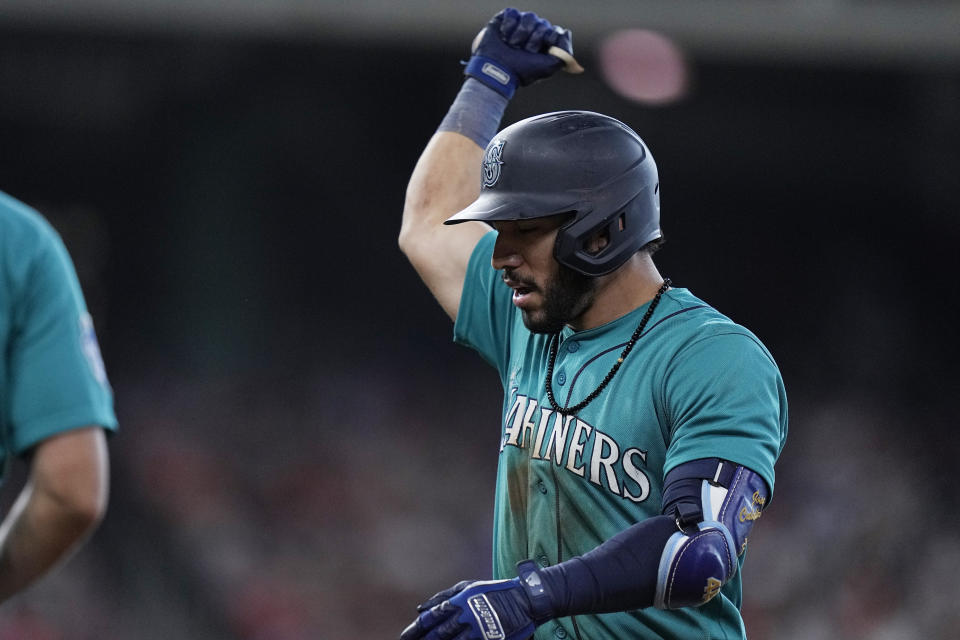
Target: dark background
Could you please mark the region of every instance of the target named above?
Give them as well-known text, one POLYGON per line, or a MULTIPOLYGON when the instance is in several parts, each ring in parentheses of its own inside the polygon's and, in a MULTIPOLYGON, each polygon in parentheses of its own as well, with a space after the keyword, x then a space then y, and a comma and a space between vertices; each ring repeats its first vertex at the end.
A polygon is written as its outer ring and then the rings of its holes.
MULTIPOLYGON (((90 544, 46 581, 0 608, 0 638, 396 638, 422 598, 464 577, 487 577, 501 391, 494 371, 451 341, 452 327, 395 246, 405 185, 416 159, 460 85, 468 31, 458 41, 354 42, 202 32, 8 25, 0 21, 0 188, 42 211, 60 231, 76 262, 116 395, 121 430, 111 443, 113 474, 110 513, 90 544)), ((582 78, 563 75, 517 93, 503 122, 562 107, 597 110, 627 121, 649 142, 659 165, 666 246, 656 258, 662 272, 759 334, 780 363, 791 400, 790 438, 778 468, 777 498, 754 534, 745 572, 745 614, 751 638, 948 638, 960 622, 953 600, 960 545, 956 530, 954 399, 958 390, 955 293, 960 189, 960 70, 953 64, 901 65, 691 55, 692 91, 670 106, 644 106, 615 95, 597 72, 596 50, 586 46, 577 56, 588 70, 582 78)), ((22 480, 22 467, 2 488, 9 502, 22 480)))

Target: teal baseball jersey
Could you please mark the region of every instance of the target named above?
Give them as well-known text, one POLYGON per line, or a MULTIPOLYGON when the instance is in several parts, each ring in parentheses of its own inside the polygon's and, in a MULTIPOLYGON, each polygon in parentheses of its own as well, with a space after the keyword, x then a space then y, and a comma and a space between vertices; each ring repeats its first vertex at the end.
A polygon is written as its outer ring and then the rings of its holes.
POLYGON ((116 428, 112 391, 108 382, 93 327, 72 262, 60 238, 40 214, 4 193, 0 194, 0 367, 0 461, 10 454, 19 455, 43 440, 60 432, 93 424, 112 430, 116 428))
MULTIPOLYGON (((565 416, 554 410, 546 397, 545 380, 551 339, 559 341, 551 387, 558 403, 572 407, 596 389, 616 361, 647 309, 647 304, 603 326, 576 332, 566 327, 559 336, 533 334, 524 326, 520 312, 511 302, 512 292, 490 265, 496 231, 485 235, 472 253, 454 331, 455 340, 474 349, 498 370, 505 391, 495 505, 493 574, 497 580, 516 576, 515 563, 531 557, 545 567, 581 555, 637 522, 660 514, 663 477, 674 466, 696 459, 718 457, 741 464, 759 473, 773 491, 775 464, 787 435, 787 403, 783 382, 773 358, 754 334, 727 318, 683 288, 670 289, 663 296, 639 341, 604 391, 576 415, 565 416)), ((534 638, 579 638, 592 640, 634 638, 738 638, 746 636, 740 614, 741 571, 704 606, 670 611, 654 609, 566 618, 548 622, 538 629, 534 638)))

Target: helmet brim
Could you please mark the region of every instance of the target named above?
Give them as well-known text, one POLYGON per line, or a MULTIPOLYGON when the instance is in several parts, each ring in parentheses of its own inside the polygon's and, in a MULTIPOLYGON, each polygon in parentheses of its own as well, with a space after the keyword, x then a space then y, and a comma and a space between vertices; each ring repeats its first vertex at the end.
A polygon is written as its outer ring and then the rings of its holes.
POLYGON ((449 225, 470 221, 492 222, 497 221, 510 221, 540 218, 575 211, 580 208, 580 201, 568 193, 546 194, 525 194, 513 192, 508 195, 485 189, 478 198, 467 207, 443 222, 449 225))

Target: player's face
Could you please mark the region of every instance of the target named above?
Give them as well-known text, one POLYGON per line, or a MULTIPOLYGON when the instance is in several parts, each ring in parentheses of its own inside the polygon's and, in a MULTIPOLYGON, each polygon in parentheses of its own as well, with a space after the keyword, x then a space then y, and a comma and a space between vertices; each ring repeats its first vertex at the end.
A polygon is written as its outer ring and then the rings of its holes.
POLYGON ((493 223, 499 233, 493 253, 492 264, 495 269, 502 270, 504 282, 514 290, 512 301, 521 311, 525 326, 534 333, 556 333, 582 315, 594 303, 595 279, 585 276, 557 263, 553 255, 556 233, 568 216, 561 215, 528 220, 493 223))

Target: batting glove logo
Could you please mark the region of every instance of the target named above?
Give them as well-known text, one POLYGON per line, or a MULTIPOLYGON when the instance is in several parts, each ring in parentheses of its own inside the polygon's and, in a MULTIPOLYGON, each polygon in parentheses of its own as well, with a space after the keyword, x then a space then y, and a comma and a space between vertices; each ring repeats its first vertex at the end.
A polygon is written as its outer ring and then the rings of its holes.
POLYGON ((484 156, 483 165, 483 188, 491 188, 496 185, 501 175, 501 167, 503 163, 501 159, 504 145, 506 141, 501 139, 493 141, 487 148, 484 156))
POLYGON ((468 604, 470 609, 477 621, 478 627, 483 636, 484 640, 503 640, 505 634, 498 616, 484 593, 469 597, 468 604))
POLYGON ((511 78, 509 73, 505 71, 501 68, 489 62, 482 65, 481 70, 482 73, 505 86, 509 84, 511 78))

